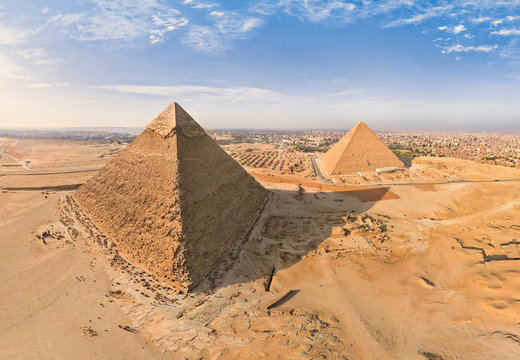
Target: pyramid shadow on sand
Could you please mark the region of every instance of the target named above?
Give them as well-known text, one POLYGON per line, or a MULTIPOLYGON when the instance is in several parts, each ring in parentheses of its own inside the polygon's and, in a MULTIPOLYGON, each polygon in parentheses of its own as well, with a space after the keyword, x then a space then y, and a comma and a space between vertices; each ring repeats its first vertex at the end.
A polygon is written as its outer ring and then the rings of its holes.
MULTIPOLYGON (((227 259, 206 278, 208 279, 192 290, 196 292, 204 292, 238 284, 261 280, 267 283, 274 268, 276 272, 286 269, 300 262, 303 258, 319 248, 322 243, 331 237, 332 229, 348 224, 341 218, 349 214, 353 216, 362 214, 370 210, 377 202, 400 198, 387 188, 376 188, 349 191, 322 193, 306 193, 303 200, 296 200, 297 191, 281 190, 271 190, 271 195, 267 206, 247 241, 243 244, 239 257, 227 259), (276 211, 277 201, 285 204, 288 209, 286 214, 276 211), (340 204, 335 207, 321 205, 321 202, 330 202, 340 204), (300 211, 310 206, 312 210, 300 211), (336 202, 334 198, 344 200, 336 202)), ((346 246, 350 242, 348 234, 344 239, 346 246)))
POLYGON ((414 156, 409 156, 399 155, 398 157, 403 163, 406 169, 407 169, 411 168, 416 157, 414 156))

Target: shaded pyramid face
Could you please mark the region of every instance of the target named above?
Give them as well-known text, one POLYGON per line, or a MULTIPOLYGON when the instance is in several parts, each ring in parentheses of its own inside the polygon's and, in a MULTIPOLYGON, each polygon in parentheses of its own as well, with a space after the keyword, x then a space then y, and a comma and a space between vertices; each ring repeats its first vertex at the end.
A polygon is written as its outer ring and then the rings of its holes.
POLYGON ((323 165, 330 175, 351 175, 360 172, 376 171, 379 168, 391 167, 404 168, 404 165, 392 151, 378 138, 366 124, 360 122, 353 128, 341 139, 325 154, 321 158, 323 165))
POLYGON ((241 243, 266 201, 267 191, 208 136, 202 128, 177 103, 172 103, 127 147, 114 157, 104 169, 80 188, 74 195, 79 206, 108 237, 115 241, 119 250, 129 261, 144 268, 158 279, 183 290, 192 289, 241 243))

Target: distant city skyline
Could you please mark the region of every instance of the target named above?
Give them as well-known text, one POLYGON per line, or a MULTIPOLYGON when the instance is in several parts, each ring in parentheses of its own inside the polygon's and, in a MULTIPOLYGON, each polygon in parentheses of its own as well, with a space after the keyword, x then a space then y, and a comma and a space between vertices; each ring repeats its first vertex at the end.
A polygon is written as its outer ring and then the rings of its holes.
POLYGON ((362 120, 375 130, 426 130, 495 131, 520 130, 520 4, 517 0, 431 1, 395 0, 268 0, 264 1, 154 0, 0 1, 0 127, 143 127, 172 101, 178 102, 206 129, 316 129, 347 130, 362 120))

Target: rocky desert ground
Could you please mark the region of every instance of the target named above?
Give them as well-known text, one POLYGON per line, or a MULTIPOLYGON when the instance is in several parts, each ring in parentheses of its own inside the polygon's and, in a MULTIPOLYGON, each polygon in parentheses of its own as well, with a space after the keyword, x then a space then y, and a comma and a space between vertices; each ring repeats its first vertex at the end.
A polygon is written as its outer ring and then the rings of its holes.
POLYGON ((219 268, 191 292, 181 293, 159 282, 142 269, 129 263, 119 252, 116 245, 80 212, 72 196, 75 189, 97 173, 124 145, 84 141, 1 138, 0 143, 0 339, 1 359, 229 359, 270 358, 293 359, 520 359, 520 170, 450 158, 421 157, 410 159, 405 170, 388 174, 377 174, 321 180, 314 172, 310 155, 298 152, 289 154, 248 144, 225 150, 245 165, 245 169, 270 191, 268 201, 240 254, 219 264, 219 268), (283 159, 307 170, 296 171, 275 162, 283 159), (260 156, 255 160, 250 156, 254 151, 260 156))

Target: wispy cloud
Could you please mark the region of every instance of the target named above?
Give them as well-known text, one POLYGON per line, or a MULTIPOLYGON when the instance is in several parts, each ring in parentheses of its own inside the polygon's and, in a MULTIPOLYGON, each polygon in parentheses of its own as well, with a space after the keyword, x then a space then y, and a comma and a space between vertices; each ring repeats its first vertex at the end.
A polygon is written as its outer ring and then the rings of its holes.
POLYGON ((30 49, 25 49, 12 51, 15 55, 26 60, 31 60, 34 65, 41 66, 53 66, 64 61, 61 59, 50 56, 46 50, 42 48, 34 48, 30 49))
POLYGON ((472 20, 470 21, 476 24, 479 24, 487 22, 489 22, 493 19, 491 17, 487 16, 481 16, 479 17, 470 19, 472 20))
POLYGON ((513 60, 517 62, 520 60, 520 53, 519 38, 517 37, 513 37, 507 44, 500 49, 499 53, 500 57, 507 59, 513 60))
POLYGON ((184 5, 188 5, 196 9, 211 9, 219 6, 219 4, 214 2, 209 2, 201 0, 184 0, 183 3, 184 5))
POLYGON ((453 53, 479 52, 488 53, 498 48, 498 45, 490 45, 468 46, 464 46, 461 44, 456 44, 446 47, 443 48, 442 53, 448 54, 453 53))
POLYGON ((373 88, 350 88, 339 91, 323 94, 318 96, 289 94, 265 88, 251 87, 221 87, 186 85, 168 86, 120 85, 105 85, 93 87, 97 89, 122 93, 166 97, 181 102, 186 102, 203 104, 245 104, 252 106, 267 105, 265 106, 284 105, 290 105, 294 107, 299 107, 313 104, 318 106, 323 104, 334 105, 340 104, 344 101, 356 101, 361 98, 368 99, 388 99, 388 96, 384 96, 380 95, 381 89, 373 88))
POLYGON ((126 85, 111 85, 98 87, 103 90, 131 94, 146 95, 173 99, 190 108, 206 126, 215 128, 228 127, 251 127, 260 126, 270 128, 287 128, 290 124, 299 128, 330 128, 347 127, 348 118, 376 123, 384 119, 395 126, 409 128, 414 126, 414 121, 409 120, 418 118, 427 119, 431 126, 439 128, 451 128, 456 125, 477 126, 477 120, 489 125, 489 118, 497 118, 497 113, 509 112, 512 118, 517 118, 520 113, 519 108, 507 102, 477 99, 460 101, 448 98, 438 100, 404 97, 391 90, 391 95, 382 90, 366 89, 351 89, 330 94, 317 94, 313 96, 287 94, 274 90, 251 87, 215 87, 183 85, 179 86, 148 86, 126 85), (290 118, 297 119, 297 123, 289 123, 290 118), (244 113, 249 121, 244 123, 244 113))
POLYGON ((33 83, 35 84, 31 84, 27 85, 27 87, 32 88, 54 88, 67 87, 70 85, 67 83, 33 83))
POLYGON ((454 26, 452 27, 446 26, 442 26, 438 27, 438 30, 449 32, 454 34, 458 34, 467 30, 465 26, 461 24, 461 25, 454 26))
POLYGON ((174 9, 170 9, 165 13, 158 13, 152 16, 152 21, 156 28, 149 30, 149 39, 152 44, 163 42, 165 38, 166 33, 172 31, 176 29, 184 26, 188 24, 188 20, 183 17, 179 17, 180 12, 174 9))
MULTIPOLYGON (((478 44, 489 40, 490 31, 485 28, 486 24, 496 29, 500 25, 519 20, 520 16, 516 14, 520 6, 520 2, 516 0, 470 0, 422 1, 410 0, 383 0, 379 1, 361 0, 254 0, 250 8, 251 12, 264 16, 270 16, 281 13, 297 17, 301 20, 316 23, 332 23, 336 24, 353 23, 369 19, 384 22, 380 25, 384 28, 392 28, 412 25, 421 26, 425 35, 434 29, 448 32, 456 36, 460 34, 461 39, 474 39, 473 43, 468 46, 462 45, 447 49, 453 52, 484 52, 489 46, 478 44), (438 24, 442 21, 447 25, 438 24)), ((492 34, 504 36, 520 35, 516 28, 507 29, 495 30, 492 34)))
POLYGON ((183 41, 197 51, 212 54, 222 54, 231 47, 232 41, 247 38, 250 33, 261 25, 262 21, 260 18, 251 16, 235 11, 212 11, 209 15, 213 23, 211 26, 201 25, 192 25, 188 34, 183 41))
POLYGON ((503 29, 496 31, 492 31, 491 33, 496 35, 505 36, 520 36, 520 29, 503 29))
POLYGON ((220 87, 198 86, 187 85, 169 86, 151 86, 129 85, 104 85, 95 88, 123 93, 127 93, 170 97, 187 101, 210 102, 256 102, 260 101, 279 102, 283 102, 294 98, 293 97, 274 91, 262 88, 248 87, 220 87))
POLYGON ((302 20, 316 23, 333 19, 338 19, 347 20, 357 7, 355 1, 335 0, 277 0, 271 1, 255 1, 250 8, 251 11, 262 15, 272 15, 279 11, 283 11, 287 14, 298 17, 302 20))
MULTIPOLYGON (((142 39, 152 45, 164 42, 170 37, 175 37, 196 51, 209 54, 222 55, 238 40, 249 39, 257 29, 269 22, 269 17, 294 16, 303 22, 339 26, 363 22, 371 22, 385 28, 416 26, 427 36, 436 30, 448 32, 464 47, 480 49, 494 35, 506 37, 520 35, 520 30, 515 22, 520 20, 518 13, 520 6, 519 0, 451 0, 433 1, 399 0, 252 0, 236 3, 230 8, 226 2, 213 0, 80 0, 72 11, 58 13, 50 7, 43 7, 37 12, 42 16, 65 36, 79 41, 98 42, 108 45, 132 44, 142 39), (469 39, 473 39, 469 47, 463 43, 469 39)), ((17 45, 27 42, 34 31, 7 26, 0 13, 0 45, 17 45)), ((499 47, 503 47, 505 43, 495 39, 499 47)))
POLYGON ((63 30, 71 37, 80 41, 102 41, 129 42, 147 35, 151 43, 163 42, 166 33, 186 25, 188 21, 178 10, 165 6, 157 0, 85 0, 83 4, 83 10, 79 12, 59 14, 52 17, 50 21, 63 30))
POLYGON ((429 19, 440 16, 453 8, 453 6, 448 5, 446 6, 438 6, 429 8, 422 12, 414 15, 410 17, 401 19, 395 20, 384 26, 385 27, 393 27, 406 25, 413 24, 417 24, 429 19))

